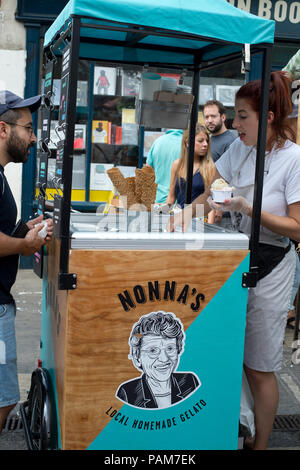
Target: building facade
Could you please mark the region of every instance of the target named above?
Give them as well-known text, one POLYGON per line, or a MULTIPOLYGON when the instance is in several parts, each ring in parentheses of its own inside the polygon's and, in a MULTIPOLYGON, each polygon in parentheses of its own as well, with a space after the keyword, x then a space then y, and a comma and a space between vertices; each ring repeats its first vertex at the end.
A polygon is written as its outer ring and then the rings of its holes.
MULTIPOLYGON (((45 32, 57 15, 66 4, 68 0, 54 0, 50 2, 46 0, 0 0, 0 65, 1 69, 0 84, 1 89, 8 89, 23 97, 39 94, 39 88, 41 61, 41 48, 45 32)), ((6 166, 5 171, 17 203, 18 217, 26 220, 32 215, 35 192, 34 184, 35 176, 35 160, 36 150, 34 149, 31 157, 26 165, 17 164, 10 164, 6 166)), ((31 266, 31 260, 23 258, 20 263, 25 267, 31 266)))

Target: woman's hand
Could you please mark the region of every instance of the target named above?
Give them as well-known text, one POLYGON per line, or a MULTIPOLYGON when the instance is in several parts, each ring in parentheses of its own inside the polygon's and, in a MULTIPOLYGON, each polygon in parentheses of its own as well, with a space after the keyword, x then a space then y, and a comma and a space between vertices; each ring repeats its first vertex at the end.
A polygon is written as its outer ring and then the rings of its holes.
POLYGON ((184 208, 184 209, 170 217, 169 221, 166 227, 166 231, 169 232, 174 232, 176 228, 177 227, 181 227, 182 232, 183 232, 187 231, 188 227, 189 227, 192 220, 192 207, 191 205, 184 208))
POLYGON ((252 211, 252 207, 249 203, 244 197, 240 196, 234 196, 234 197, 224 201, 224 211, 232 211, 239 212, 246 215, 250 215, 252 211))
POLYGON ((220 223, 222 219, 223 215, 223 211, 221 210, 216 210, 215 213, 215 223, 220 223))

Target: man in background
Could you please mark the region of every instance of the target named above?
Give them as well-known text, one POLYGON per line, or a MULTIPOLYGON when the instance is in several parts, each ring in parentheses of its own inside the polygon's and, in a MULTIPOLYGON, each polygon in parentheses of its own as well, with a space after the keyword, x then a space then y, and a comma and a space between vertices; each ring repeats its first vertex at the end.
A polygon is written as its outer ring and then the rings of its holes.
POLYGON ((147 157, 146 164, 154 169, 155 173, 155 181, 157 184, 156 203, 165 203, 168 197, 171 175, 171 168, 174 161, 180 157, 181 149, 181 144, 183 132, 182 130, 176 130, 172 129, 167 131, 165 134, 156 139, 151 147, 147 157))
POLYGON ((223 104, 216 100, 210 100, 205 103, 203 110, 203 114, 206 128, 210 132, 211 136, 210 140, 211 144, 211 153, 214 161, 216 162, 227 149, 236 137, 231 131, 227 129, 226 124, 226 110, 223 104))

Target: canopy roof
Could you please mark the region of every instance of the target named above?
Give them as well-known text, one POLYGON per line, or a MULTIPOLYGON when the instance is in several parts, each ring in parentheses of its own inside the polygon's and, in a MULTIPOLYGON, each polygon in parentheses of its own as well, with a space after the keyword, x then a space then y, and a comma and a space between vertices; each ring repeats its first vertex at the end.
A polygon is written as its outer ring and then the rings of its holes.
POLYGON ((234 7, 225 0, 86 0, 70 0, 66 6, 48 30, 45 37, 45 47, 55 42, 61 32, 67 28, 73 16, 79 16, 81 20, 81 41, 80 56, 91 57, 104 60, 122 60, 126 62, 148 62, 194 64, 196 54, 202 61, 206 61, 235 52, 240 45, 246 43, 254 45, 265 44, 272 44, 274 40, 275 22, 248 13, 234 7), (96 47, 101 43, 108 47, 96 47))

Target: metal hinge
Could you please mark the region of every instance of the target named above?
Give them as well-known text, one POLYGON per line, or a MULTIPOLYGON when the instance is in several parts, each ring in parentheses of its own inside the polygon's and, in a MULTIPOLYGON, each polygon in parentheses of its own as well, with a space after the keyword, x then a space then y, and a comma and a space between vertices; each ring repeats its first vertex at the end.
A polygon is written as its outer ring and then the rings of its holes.
POLYGON ((61 290, 73 290, 77 288, 77 275, 74 273, 59 273, 58 278, 58 289, 61 290))
POLYGON ((252 268, 251 268, 250 272, 247 272, 243 273, 242 280, 242 287, 247 288, 251 288, 256 287, 258 280, 258 268, 256 267, 252 268))

